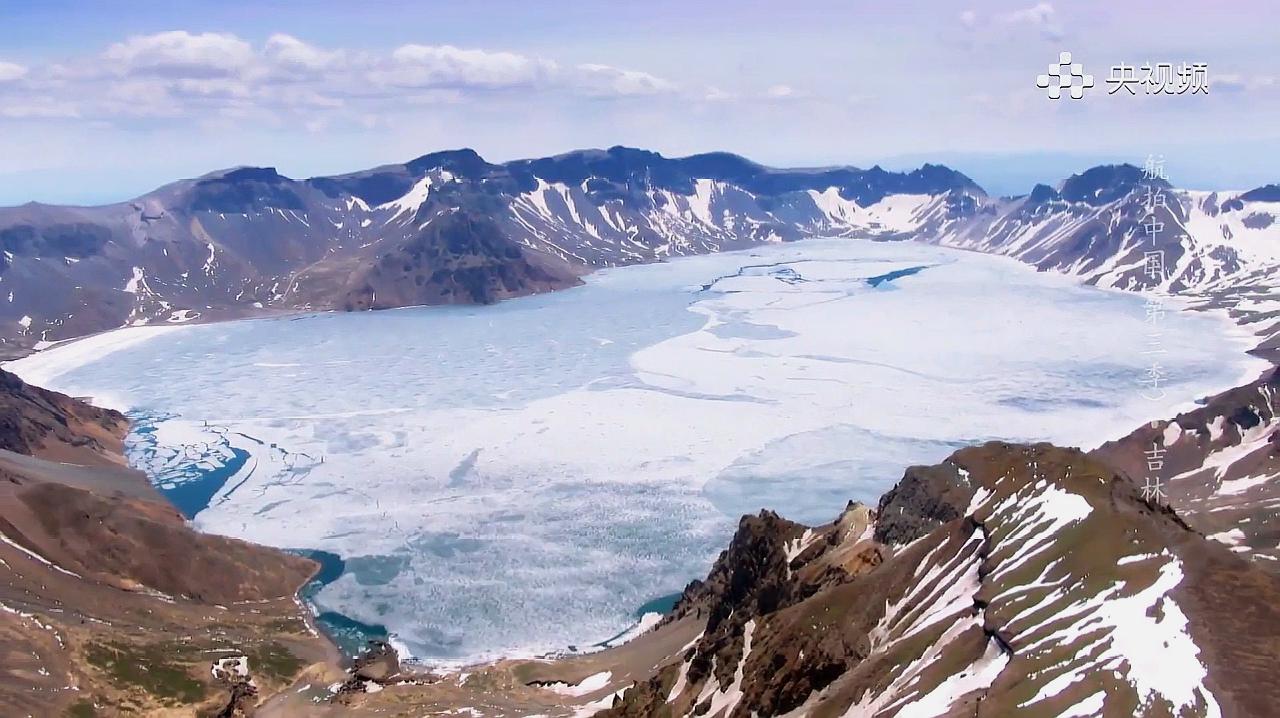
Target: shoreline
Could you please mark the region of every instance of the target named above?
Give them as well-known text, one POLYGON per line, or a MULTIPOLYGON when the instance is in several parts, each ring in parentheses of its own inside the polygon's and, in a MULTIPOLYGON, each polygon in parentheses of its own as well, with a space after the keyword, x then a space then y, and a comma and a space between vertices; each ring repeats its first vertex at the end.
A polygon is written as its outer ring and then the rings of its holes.
MULTIPOLYGON (((94 359, 143 343, 156 336, 194 327, 279 319, 295 320, 301 318, 370 312, 388 312, 418 309, 479 308, 551 293, 558 293, 581 288, 583 283, 547 291, 534 292, 501 298, 491 304, 418 304, 347 311, 335 309, 254 309, 242 315, 201 316, 186 322, 166 324, 125 325, 70 338, 46 342, 44 347, 22 348, 22 354, 0 360, 0 367, 21 376, 20 370, 37 365, 36 358, 74 346, 80 346, 83 353, 106 349, 94 359), (115 342, 106 338, 115 336, 115 342)), ((667 263, 677 260, 728 254, 745 254, 765 247, 801 244, 808 241, 858 241, 876 244, 906 244, 976 255, 999 260, 1033 273, 1068 285, 1096 290, 1117 296, 1138 297, 1150 296, 1141 292, 1114 287, 1104 287, 1087 283, 1081 276, 1040 269, 1016 257, 969 248, 909 239, 880 239, 871 237, 813 236, 788 241, 762 242, 740 249, 656 258, 651 261, 585 268, 581 276, 588 277, 613 270, 667 263)), ((1230 316, 1233 306, 1195 306, 1211 299, 1165 292, 1157 297, 1177 304, 1178 311, 1192 311, 1224 321, 1229 330, 1225 334, 1255 344, 1244 352, 1271 364, 1280 363, 1280 350, 1266 350, 1250 338, 1258 335, 1230 316), (1268 352, 1277 356, 1265 356, 1259 352, 1268 352)), ((47 385, 49 380, 83 365, 86 361, 66 361, 54 371, 32 372, 33 379, 23 379, 39 386, 47 385)), ((95 404, 101 407, 122 410, 118 407, 95 404)))

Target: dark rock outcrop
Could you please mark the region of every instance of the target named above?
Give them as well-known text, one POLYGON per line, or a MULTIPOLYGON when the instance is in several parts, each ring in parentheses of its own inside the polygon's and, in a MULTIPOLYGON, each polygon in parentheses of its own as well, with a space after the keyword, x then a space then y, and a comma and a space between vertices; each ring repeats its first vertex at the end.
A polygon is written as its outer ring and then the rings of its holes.
POLYGON ((352 676, 357 679, 383 683, 388 682, 400 673, 400 665, 398 653, 391 645, 383 641, 371 640, 365 651, 356 658, 351 669, 352 676))
POLYGON ((877 541, 891 545, 907 544, 920 538, 942 525, 960 518, 972 497, 974 488, 955 464, 946 463, 934 466, 914 466, 907 469, 902 480, 893 488, 881 497, 876 513, 877 517, 875 535, 877 541))
POLYGON ((540 261, 526 249, 508 239, 492 219, 467 212, 445 212, 426 221, 426 227, 411 238, 380 255, 378 261, 350 279, 352 286, 341 303, 346 310, 391 308, 400 306, 430 304, 485 304, 531 292, 548 291, 579 282, 576 275, 540 261))

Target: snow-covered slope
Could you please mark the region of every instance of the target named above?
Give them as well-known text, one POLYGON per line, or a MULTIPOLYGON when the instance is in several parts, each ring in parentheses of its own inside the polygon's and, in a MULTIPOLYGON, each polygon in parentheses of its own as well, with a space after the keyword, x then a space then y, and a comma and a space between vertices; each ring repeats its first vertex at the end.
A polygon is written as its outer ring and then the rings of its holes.
POLYGON ((33 205, 0 210, 0 336, 11 355, 43 343, 128 324, 180 323, 283 310, 380 308, 413 304, 480 302, 571 285, 581 271, 815 236, 918 240, 1015 257, 1043 269, 1068 273, 1100 286, 1177 292, 1234 293, 1214 300, 1235 305, 1243 288, 1265 307, 1280 261, 1280 190, 1272 186, 1246 192, 1187 192, 1165 187, 1167 207, 1157 213, 1165 228, 1154 244, 1144 233, 1146 183, 1135 166, 1100 166, 1020 198, 991 198, 961 173, 934 164, 906 173, 844 167, 804 170, 774 170, 722 152, 673 159, 642 150, 615 147, 497 165, 468 150, 431 153, 407 163, 338 176, 293 181, 270 168, 242 168, 175 183, 128 203, 90 208, 33 205), (1147 252, 1163 251, 1164 274, 1150 276, 1147 252))

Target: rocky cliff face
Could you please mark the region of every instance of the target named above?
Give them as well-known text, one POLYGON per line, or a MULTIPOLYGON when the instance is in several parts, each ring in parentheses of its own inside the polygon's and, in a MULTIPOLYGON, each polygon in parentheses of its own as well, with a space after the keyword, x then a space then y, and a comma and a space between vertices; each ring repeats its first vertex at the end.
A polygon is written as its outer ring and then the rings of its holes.
POLYGON ((1131 482, 1104 464, 1075 450, 994 443, 962 450, 938 467, 915 468, 881 501, 881 513, 850 506, 835 523, 810 530, 767 513, 746 519, 706 580, 687 589, 675 614, 706 619, 704 631, 679 654, 624 692, 600 715, 811 716, 1061 716, 1264 716, 1279 696, 1266 686, 1264 661, 1242 655, 1280 657, 1280 580, 1192 530, 1172 512, 1143 500, 1131 482), (1231 636, 1220 629, 1223 619, 1232 622, 1231 636), (1248 635, 1247 649, 1233 636, 1248 635))
POLYGON ((0 449, 0 645, 0 704, 12 715, 112 715, 230 709, 229 716, 254 703, 256 692, 287 684, 305 664, 325 657, 326 645, 313 634, 294 593, 316 570, 311 561, 230 539, 198 534, 116 452, 126 424, 120 415, 93 408, 62 395, 28 386, 8 373, 0 372, 0 409, 3 413, 4 449, 0 449), (231 660, 221 672, 214 664, 231 660))
MULTIPOLYGON (((553 260, 530 252, 505 235, 499 225, 489 217, 459 211, 445 210, 418 233, 384 251, 375 263, 358 266, 350 273, 334 277, 343 285, 339 288, 341 308, 348 310, 375 309, 434 304, 487 304, 506 298, 558 289, 574 282, 574 273, 553 260)), ((308 279, 308 291, 315 293, 320 276, 314 272, 308 279)))
POLYGON ((484 706, 485 713, 508 715, 748 718, 775 716, 902 718, 925 716, 1254 717, 1270 716, 1280 696, 1269 677, 1280 650, 1280 576, 1197 531, 1169 508, 1145 499, 1129 477, 1095 454, 1047 445, 993 443, 962 449, 937 466, 911 467, 873 509, 851 503, 829 525, 806 527, 767 511, 741 518, 736 534, 703 580, 691 582, 665 620, 649 632, 617 648, 555 660, 503 661, 468 671, 463 677, 434 676, 365 693, 359 680, 341 697, 343 710, 355 715, 427 710, 448 714, 484 706))
POLYGON ((60 394, 27 385, 15 375, 0 370, 0 448, 15 453, 62 461, 78 459, 80 463, 97 463, 103 461, 117 461, 121 449, 120 441, 126 431, 126 419, 117 412, 93 407, 60 394))

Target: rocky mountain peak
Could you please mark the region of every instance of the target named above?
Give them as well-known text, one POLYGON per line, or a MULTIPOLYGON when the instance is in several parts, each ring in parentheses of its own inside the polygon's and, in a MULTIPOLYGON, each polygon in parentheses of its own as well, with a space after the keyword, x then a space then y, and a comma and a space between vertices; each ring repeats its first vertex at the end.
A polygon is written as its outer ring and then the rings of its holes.
POLYGON ((935 466, 914 466, 907 469, 902 480, 881 498, 876 513, 875 540, 888 545, 907 544, 920 538, 944 523, 961 518, 975 490, 966 473, 954 464, 946 463, 935 466))
POLYGON ((1046 184, 1036 184, 1027 197, 1027 201, 1032 204, 1040 204, 1060 200, 1061 196, 1058 191, 1046 184))
POLYGON ((1253 189, 1240 195, 1239 199, 1246 201, 1271 202, 1280 202, 1280 184, 1270 184, 1253 189))
POLYGON ((294 181, 282 175, 273 167, 241 167, 223 172, 218 176, 205 181, 211 181, 217 179, 228 183, 245 182, 260 182, 268 184, 279 184, 294 181))
POLYGON ((442 169, 455 175, 472 179, 478 179, 495 170, 498 167, 487 162, 475 150, 468 148, 436 152, 423 155, 405 164, 409 172, 415 176, 420 176, 431 170, 442 169))
POLYGON ((1068 202, 1078 202, 1094 206, 1104 205, 1122 198, 1141 186, 1146 185, 1169 186, 1165 180, 1145 180, 1141 169, 1133 165, 1125 163, 1116 165, 1100 165, 1074 175, 1063 181, 1058 190, 1061 197, 1068 202))
POLYGON ((225 172, 218 176, 199 179, 188 189, 185 210, 191 212, 213 212, 227 214, 244 214, 261 212, 270 209, 306 211, 306 203, 296 190, 294 181, 279 174, 273 167, 244 167, 225 172))

